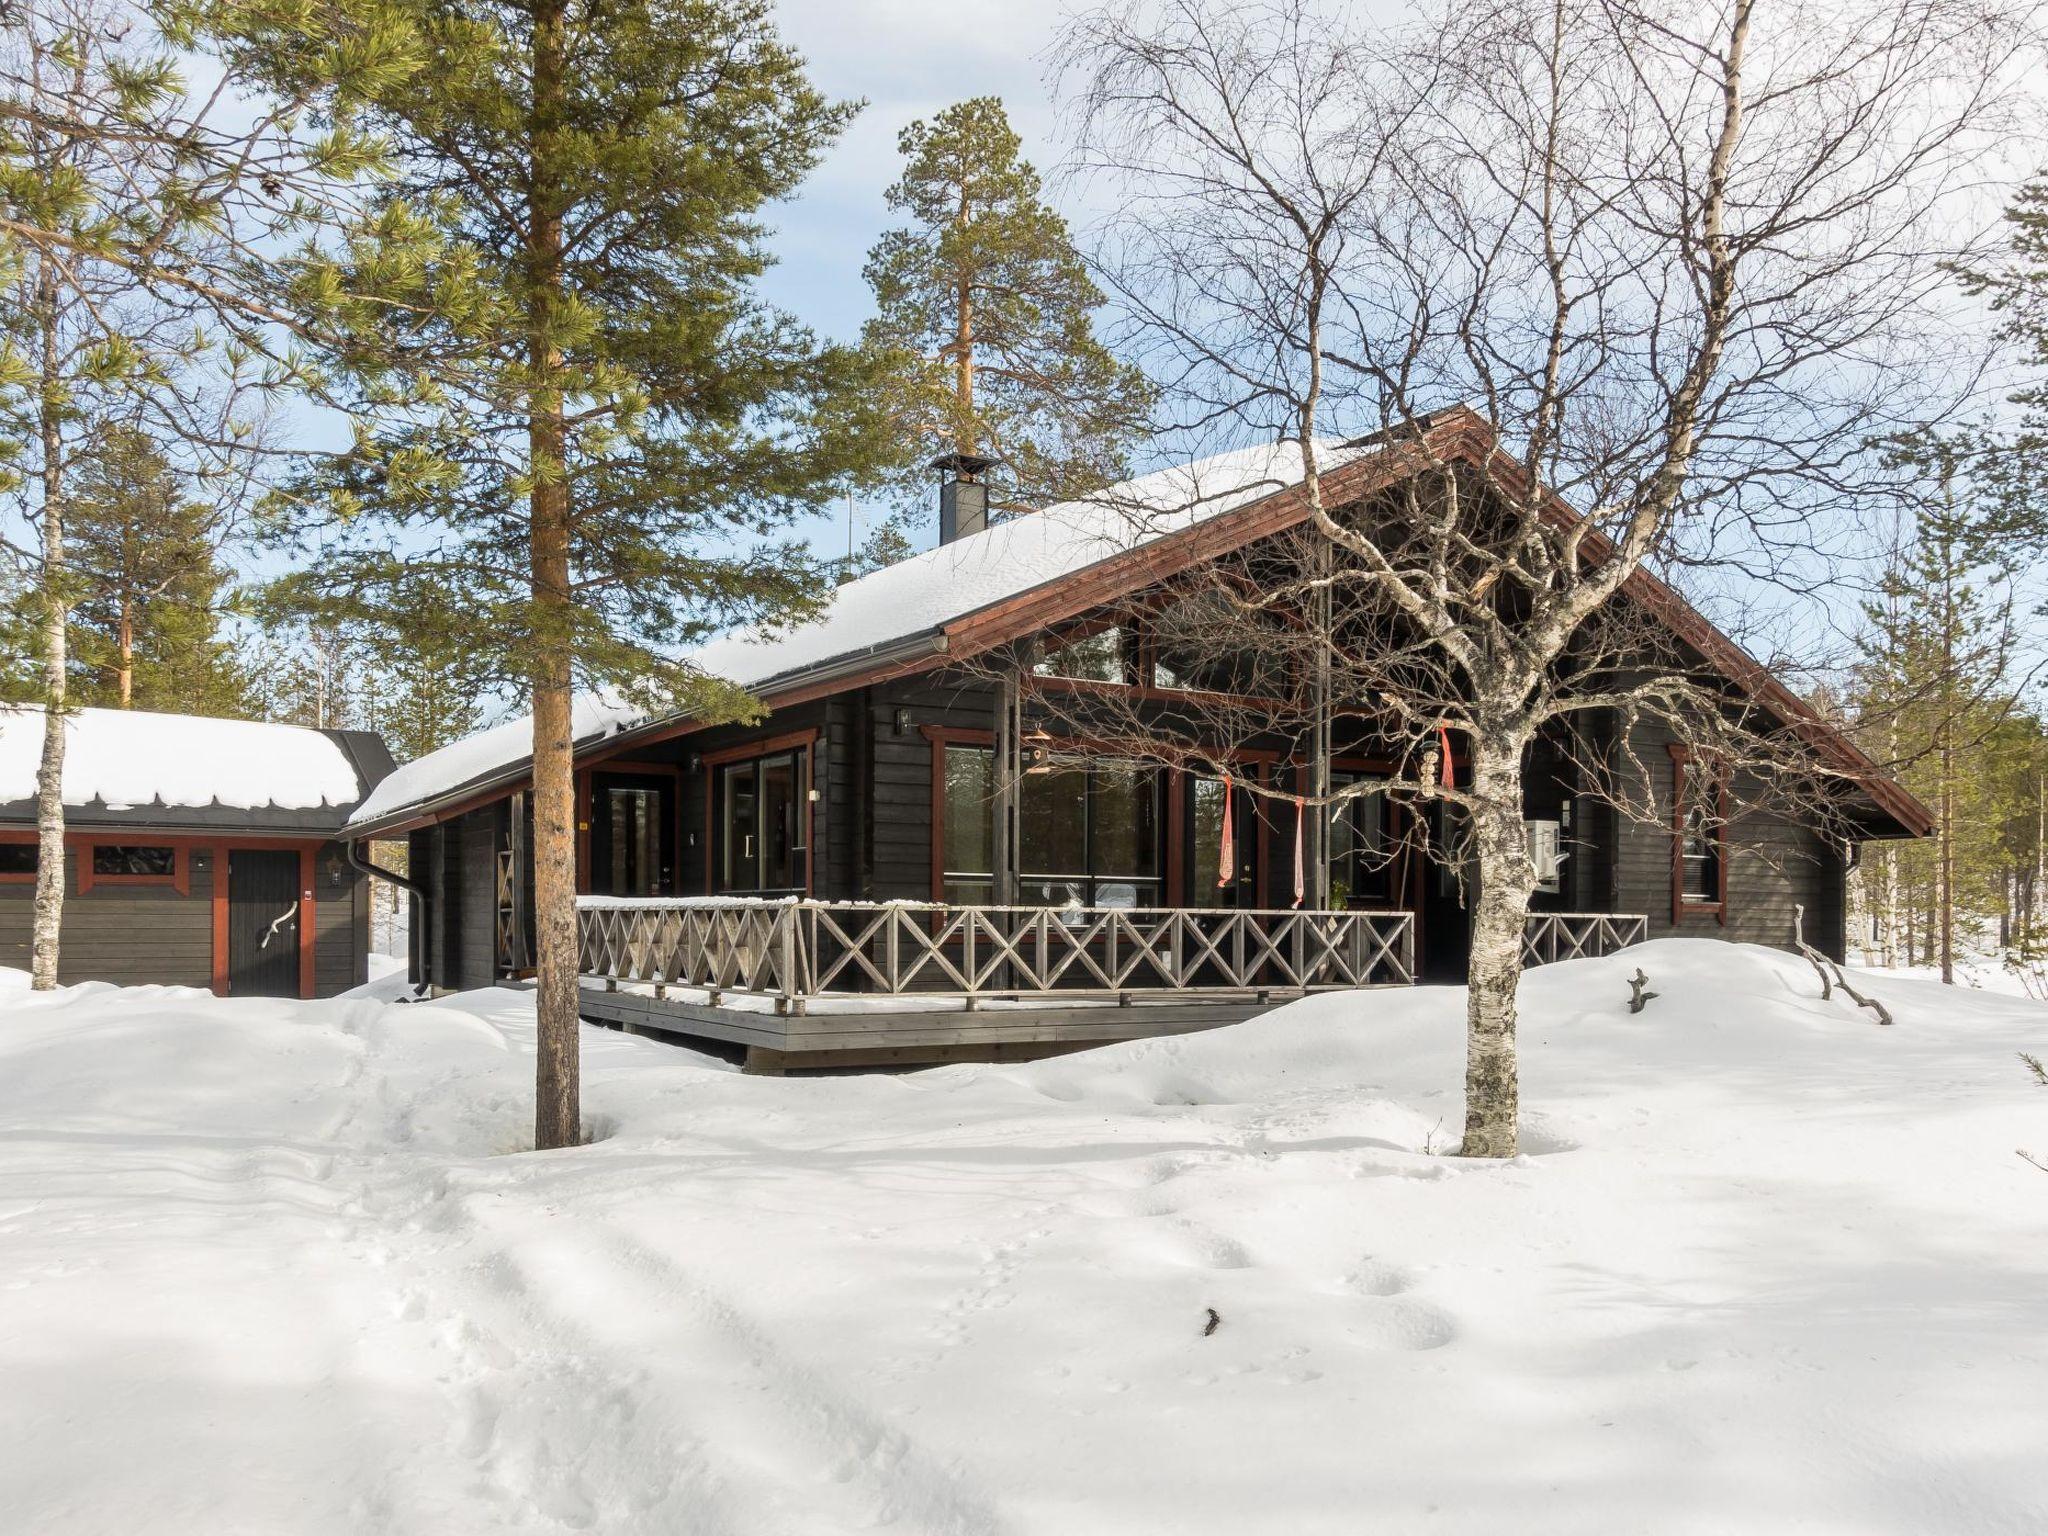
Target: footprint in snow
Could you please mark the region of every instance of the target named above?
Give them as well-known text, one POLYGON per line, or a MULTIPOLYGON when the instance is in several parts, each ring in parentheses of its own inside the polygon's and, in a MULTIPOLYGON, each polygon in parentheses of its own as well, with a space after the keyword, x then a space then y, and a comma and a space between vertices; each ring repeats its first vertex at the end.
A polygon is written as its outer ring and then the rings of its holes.
POLYGON ((1377 1303, 1356 1317, 1349 1325, 1351 1335, 1369 1348, 1406 1352, 1423 1352, 1447 1346, 1457 1338, 1457 1324, 1449 1314, 1431 1304, 1410 1298, 1387 1297, 1375 1299, 1377 1303))
POLYGON ((1390 1297, 1399 1295, 1411 1289, 1413 1282, 1407 1274, 1396 1266, 1369 1258, 1343 1280, 1344 1288, 1358 1294, 1375 1297, 1390 1297))

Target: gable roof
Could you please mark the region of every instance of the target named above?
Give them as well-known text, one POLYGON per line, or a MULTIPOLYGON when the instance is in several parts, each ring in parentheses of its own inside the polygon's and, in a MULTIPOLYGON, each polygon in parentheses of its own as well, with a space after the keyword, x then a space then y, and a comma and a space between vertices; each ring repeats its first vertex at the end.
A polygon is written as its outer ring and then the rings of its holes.
MULTIPOLYGON (((1300 451, 1288 441, 1211 456, 1003 522, 841 585, 819 617, 797 627, 720 638, 690 655, 691 664, 748 688, 773 708, 971 655, 1051 625, 1307 519, 1300 451)), ((1933 818, 1920 803, 1665 583, 1640 570, 1623 587, 1739 686, 1752 692, 1914 835, 1924 835, 1933 818)), ((401 831, 529 777, 531 718, 524 716, 403 765, 375 790, 349 821, 354 835, 401 831)), ((1325 501, 1338 504, 1384 489, 1446 458, 1482 462, 1493 452, 1484 422, 1459 406, 1419 422, 1419 431, 1316 443, 1325 501)), ((577 751, 690 727, 685 717, 651 712, 601 694, 578 697, 573 731, 577 751)))
MULTIPOLYGON (((316 729, 284 724, 103 708, 84 708, 65 717, 64 799, 68 817, 82 824, 312 832, 333 831, 391 769, 391 756, 375 733, 316 729)), ((45 736, 45 714, 38 705, 0 705, 0 824, 33 824, 37 769, 45 736)))

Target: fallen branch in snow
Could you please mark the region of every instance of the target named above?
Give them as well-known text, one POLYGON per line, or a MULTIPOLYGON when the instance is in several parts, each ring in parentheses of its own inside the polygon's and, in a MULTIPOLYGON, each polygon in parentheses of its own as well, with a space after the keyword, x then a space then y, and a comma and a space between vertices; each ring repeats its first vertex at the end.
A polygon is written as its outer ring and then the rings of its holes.
POLYGON ((2048 1065, 2044 1065, 2041 1059, 2026 1052, 2022 1052, 2018 1054, 2036 1080, 2041 1086, 2048 1087, 2048 1065))
POLYGON ((1208 1337, 1214 1334, 1220 1325, 1221 1318, 1219 1313, 1213 1306, 1205 1309, 1207 1319, 1202 1331, 1202 1336, 1208 1337))
POLYGON ((1880 1025, 1889 1026, 1895 1022, 1888 1009, 1878 1000, 1860 993, 1849 982, 1841 966, 1806 942, 1803 937, 1803 904, 1795 905, 1795 945, 1820 976, 1823 988, 1822 1001, 1829 1001, 1837 987, 1858 1006, 1875 1012, 1880 1025))
POLYGON ((2048 1165, 2025 1149, 2016 1149, 2017 1154, 2020 1158, 2041 1171, 2048 1172, 2048 1165))
POLYGON ((1629 982, 1632 994, 1629 1005, 1630 1014, 1639 1014, 1649 1001, 1660 995, 1656 992, 1646 991, 1648 977, 1639 967, 1629 982))

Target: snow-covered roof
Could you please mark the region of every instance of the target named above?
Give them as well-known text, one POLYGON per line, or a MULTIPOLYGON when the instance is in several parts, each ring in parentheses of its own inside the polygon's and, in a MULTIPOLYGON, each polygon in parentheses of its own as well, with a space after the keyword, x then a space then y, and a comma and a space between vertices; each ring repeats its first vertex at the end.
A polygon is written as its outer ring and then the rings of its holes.
MULTIPOLYGON (((532 749, 531 715, 524 715, 444 746, 393 770, 350 817, 351 824, 367 823, 485 777, 529 757, 532 749)), ((581 694, 575 699, 571 733, 577 742, 616 733, 647 721, 648 711, 601 694, 581 694)))
MULTIPOLYGON (((300 726, 88 707, 67 717, 63 795, 67 806, 81 807, 99 803, 112 810, 218 807, 293 810, 347 807, 361 798, 364 788, 353 760, 330 734, 300 726)), ((39 706, 0 706, 0 804, 33 800, 44 737, 44 714, 39 706)))
MULTIPOLYGON (((750 688, 925 634, 999 602, 1077 575, 1096 564, 1298 484, 1303 477, 1299 446, 1285 442, 1228 452, 1142 476, 1093 495, 1008 519, 840 586, 821 616, 791 629, 742 633, 709 643, 687 658, 700 670, 750 688)), ((365 826, 520 764, 531 754, 531 718, 523 716, 407 763, 384 780, 350 819, 365 826)), ((631 729, 649 720, 649 712, 610 698, 586 694, 578 699, 573 733, 578 742, 631 729)), ((1328 471, 1362 451, 1327 440, 1318 444, 1319 468, 1328 471)))

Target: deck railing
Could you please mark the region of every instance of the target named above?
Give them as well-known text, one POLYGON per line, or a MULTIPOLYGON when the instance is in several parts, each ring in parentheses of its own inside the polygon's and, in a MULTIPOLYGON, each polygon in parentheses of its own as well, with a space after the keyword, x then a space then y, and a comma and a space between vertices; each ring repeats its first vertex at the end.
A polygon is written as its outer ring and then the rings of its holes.
POLYGON ((724 992, 771 997, 780 1010, 802 1012, 810 1001, 828 995, 952 996, 970 1008, 985 998, 1292 995, 1319 990, 1414 983, 1414 921, 1408 912, 952 906, 939 904, 586 899, 579 912, 582 972, 611 985, 630 982, 704 990, 714 1003, 724 992))
POLYGON ((1533 966, 1577 958, 1601 957, 1643 941, 1647 934, 1647 916, 1640 914, 1587 913, 1528 913, 1523 942, 1524 964, 1533 966))

